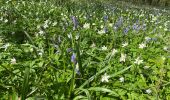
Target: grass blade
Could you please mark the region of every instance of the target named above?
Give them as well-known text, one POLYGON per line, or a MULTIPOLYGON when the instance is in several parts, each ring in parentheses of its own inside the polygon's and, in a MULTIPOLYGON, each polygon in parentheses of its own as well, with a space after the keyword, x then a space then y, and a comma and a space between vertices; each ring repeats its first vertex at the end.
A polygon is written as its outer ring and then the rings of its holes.
POLYGON ((117 93, 109 89, 101 87, 92 87, 87 90, 94 91, 102 92, 106 92, 116 95, 114 96, 119 96, 117 93))
POLYGON ((104 68, 100 71, 91 77, 82 84, 79 88, 82 88, 90 82, 96 77, 111 67, 112 66, 108 66, 104 68))
POLYGON ((85 100, 89 100, 85 98, 87 97, 80 95, 80 96, 76 96, 73 100, 83 100, 81 99, 85 100))
POLYGON ((85 92, 86 96, 87 96, 88 100, 91 100, 91 96, 88 90, 86 89, 82 89, 78 88, 77 90, 78 90, 82 91, 77 94, 77 95, 82 92, 85 92))
POLYGON ((130 66, 126 68, 113 74, 111 75, 110 76, 110 77, 114 77, 124 72, 132 67, 133 66, 130 66))
POLYGON ((28 92, 29 84, 29 76, 30 70, 27 66, 25 69, 24 78, 24 80, 22 88, 21 100, 25 100, 28 92))

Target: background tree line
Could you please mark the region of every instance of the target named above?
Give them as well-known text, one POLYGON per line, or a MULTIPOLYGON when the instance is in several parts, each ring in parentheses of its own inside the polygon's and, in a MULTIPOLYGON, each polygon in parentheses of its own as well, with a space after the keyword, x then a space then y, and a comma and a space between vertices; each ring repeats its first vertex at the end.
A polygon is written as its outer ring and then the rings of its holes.
POLYGON ((131 2, 137 4, 144 4, 156 6, 166 6, 166 7, 170 6, 170 0, 123 0, 121 1, 131 2))
MULTIPOLYGON (((51 1, 58 4, 71 4, 71 2, 78 2, 76 3, 81 2, 88 2, 86 3, 93 2, 116 2, 114 1, 119 2, 121 1, 135 4, 140 5, 142 4, 143 5, 160 6, 165 7, 170 7, 170 0, 49 0, 47 1, 51 1)), ((38 1, 42 1, 40 0, 35 0, 38 1)))
POLYGON ((114 1, 118 2, 123 1, 124 2, 125 1, 126 2, 135 4, 140 5, 142 4, 143 5, 159 6, 164 7, 170 7, 170 0, 70 0, 73 1, 86 1, 90 2, 88 1, 92 2, 96 1, 103 2, 109 1, 110 2, 116 2, 114 1))

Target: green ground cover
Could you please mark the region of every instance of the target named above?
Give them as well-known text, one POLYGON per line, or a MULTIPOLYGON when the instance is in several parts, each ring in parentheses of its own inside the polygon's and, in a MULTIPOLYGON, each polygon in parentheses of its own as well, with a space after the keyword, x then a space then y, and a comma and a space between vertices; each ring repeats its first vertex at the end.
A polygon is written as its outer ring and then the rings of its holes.
POLYGON ((121 3, 115 3, 99 2, 95 1, 91 2, 79 2, 75 0, 69 1, 59 1, 53 0, 45 1, 31 0, 26 1, 20 0, 16 1, 14 0, 2 1, 0 3, 0 99, 5 100, 35 100, 90 100, 170 100, 170 14, 169 10, 145 7, 138 7, 121 3))

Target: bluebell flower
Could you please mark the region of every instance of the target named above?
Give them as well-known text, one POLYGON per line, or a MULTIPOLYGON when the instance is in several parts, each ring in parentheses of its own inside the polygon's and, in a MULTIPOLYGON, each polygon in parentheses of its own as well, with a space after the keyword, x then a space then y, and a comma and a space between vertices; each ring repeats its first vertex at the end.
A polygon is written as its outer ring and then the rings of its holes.
POLYGON ((74 25, 73 30, 77 29, 78 27, 78 21, 76 17, 74 16, 72 16, 72 20, 74 25))
POLYGON ((129 29, 128 27, 126 28, 124 28, 124 35, 126 35, 128 33, 129 29))
POLYGON ((67 48, 67 51, 68 53, 73 51, 72 48, 67 48))
POLYGON ((132 30, 139 31, 141 28, 141 26, 136 23, 135 23, 132 28, 134 29, 132 30))
POLYGON ((103 17, 105 23, 108 19, 108 16, 106 15, 103 17))
POLYGON ((121 24, 123 24, 123 17, 120 17, 118 22, 121 24))
POLYGON ((138 25, 135 23, 133 26, 133 30, 137 30, 138 25))
POLYGON ((71 57, 71 63, 72 61, 75 65, 76 63, 76 54, 74 52, 71 57))
POLYGON ((152 41, 157 41, 157 38, 152 38, 152 41))
POLYGON ((123 17, 121 17, 120 16, 119 21, 123 22, 123 17))
POLYGON ((120 17, 118 21, 116 23, 114 27, 117 27, 118 28, 122 26, 123 22, 123 17, 120 17))
POLYGON ((108 31, 107 27, 104 27, 104 32, 107 33, 108 31))
POLYGON ((138 18, 136 21, 137 25, 139 22, 138 18))

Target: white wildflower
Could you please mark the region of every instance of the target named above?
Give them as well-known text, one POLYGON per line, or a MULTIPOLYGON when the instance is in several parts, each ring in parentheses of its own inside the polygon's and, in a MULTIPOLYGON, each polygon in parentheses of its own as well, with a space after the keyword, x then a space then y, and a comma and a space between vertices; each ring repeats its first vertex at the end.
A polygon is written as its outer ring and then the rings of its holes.
POLYGON ((167 48, 169 47, 165 46, 164 45, 163 50, 167 51, 169 49, 167 48))
POLYGON ((11 59, 11 64, 16 64, 16 59, 14 58, 11 59))
POLYGON ((43 49, 40 49, 38 55, 41 56, 42 56, 44 52, 43 49))
POLYGON ((118 51, 119 50, 113 49, 112 48, 112 52, 111 55, 114 56, 118 51))
POLYGON ((141 43, 140 45, 139 43, 139 48, 143 49, 144 47, 145 49, 146 45, 145 43, 141 43))
POLYGON ((45 34, 44 33, 44 31, 40 30, 38 33, 41 35, 45 34))
POLYGON ((114 30, 117 30, 118 27, 115 26, 114 28, 113 26, 114 30))
POLYGON ((161 29, 164 27, 160 26, 158 27, 161 29))
POLYGON ((104 51, 108 49, 107 48, 106 46, 102 46, 101 49, 102 50, 104 51))
POLYGON ((151 66, 144 66, 144 69, 147 69, 151 66))
POLYGON ((48 24, 49 22, 49 20, 47 20, 43 23, 48 24))
POLYGON ((79 35, 76 35, 75 38, 77 41, 79 39, 79 35))
POLYGON ((70 33, 66 35, 69 37, 67 38, 72 39, 72 34, 70 33))
POLYGON ((105 73, 106 74, 102 75, 101 82, 109 82, 109 80, 110 76, 105 73))
POLYGON ((168 29, 166 28, 164 28, 164 31, 168 31, 168 29))
POLYGON ((154 21, 158 20, 157 19, 156 15, 155 18, 154 16, 152 20, 154 21))
POLYGON ((141 61, 139 56, 137 59, 136 58, 134 63, 138 65, 141 65, 139 64, 143 63, 143 61, 142 59, 141 61))
POLYGON ((3 21, 6 23, 9 21, 6 19, 3 21))
POLYGON ((109 23, 109 26, 112 27, 113 25, 113 23, 109 23))
POLYGON ((49 22, 49 21, 50 20, 46 20, 44 23, 43 27, 46 28, 50 27, 48 26, 49 22))
POLYGON ((120 77, 119 80, 120 82, 124 82, 124 77, 120 77))
POLYGON ((39 52, 38 55, 41 56, 44 54, 41 52, 39 52))
POLYGON ((85 23, 83 26, 83 28, 88 29, 90 28, 90 24, 89 23, 85 23))
POLYGON ((126 42, 122 44, 122 47, 126 47, 128 44, 128 42, 126 42))
POLYGON ((51 25, 53 26, 57 25, 57 22, 55 22, 51 25))
POLYGON ((97 24, 93 23, 91 24, 94 26, 97 24))
POLYGON ((64 16, 63 12, 62 14, 61 12, 61 16, 64 16))
POLYGON ((100 27, 101 29, 105 27, 103 26, 102 24, 100 27))
POLYGON ((6 44, 1 47, 5 49, 5 51, 6 51, 10 45, 9 43, 6 44))
POLYGON ((120 62, 125 62, 126 58, 126 54, 121 53, 120 62))
POLYGON ((49 27, 48 24, 44 24, 43 26, 45 29, 49 27))
POLYGON ((96 47, 95 43, 93 42, 90 47, 92 48, 96 47))
POLYGON ((13 35, 16 33, 14 32, 10 33, 13 35))
POLYGON ((152 38, 149 37, 145 37, 145 40, 148 41, 152 38))
POLYGON ((148 94, 152 93, 152 90, 151 89, 147 89, 146 92, 148 94))
POLYGON ((100 30, 99 32, 98 30, 98 34, 102 34, 100 35, 105 34, 105 31, 104 30, 100 30))
POLYGON ((163 61, 164 60, 167 59, 163 56, 161 57, 163 61))

